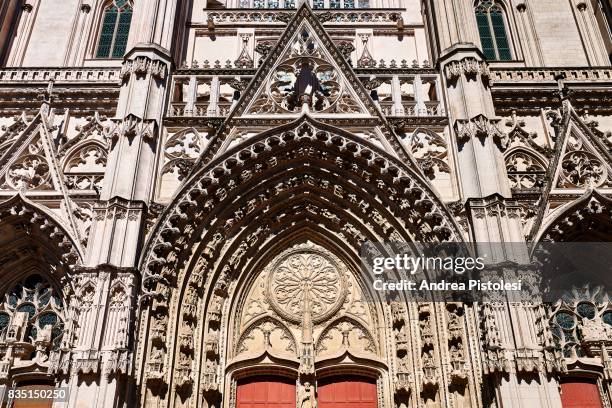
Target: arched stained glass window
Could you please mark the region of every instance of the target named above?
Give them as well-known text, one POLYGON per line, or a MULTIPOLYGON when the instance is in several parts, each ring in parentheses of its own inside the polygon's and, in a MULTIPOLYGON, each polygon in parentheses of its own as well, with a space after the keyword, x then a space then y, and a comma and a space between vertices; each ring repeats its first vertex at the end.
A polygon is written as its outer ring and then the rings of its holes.
POLYGON ((512 59, 508 37, 508 35, 504 13, 500 6, 488 0, 479 3, 475 10, 476 19, 480 37, 483 52, 488 60, 493 60, 506 61, 512 59))
POLYGON ((132 17, 132 3, 128 0, 115 0, 104 10, 102 25, 96 55, 97 58, 122 58, 126 50, 127 43, 132 17))

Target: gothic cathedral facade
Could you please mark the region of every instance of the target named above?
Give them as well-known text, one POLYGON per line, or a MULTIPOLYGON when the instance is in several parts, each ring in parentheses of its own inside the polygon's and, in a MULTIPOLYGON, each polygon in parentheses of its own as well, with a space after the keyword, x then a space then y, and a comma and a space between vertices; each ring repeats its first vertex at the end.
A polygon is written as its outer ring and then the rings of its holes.
POLYGON ((554 304, 528 299, 497 298, 486 303, 409 301, 401 294, 391 300, 377 292, 360 276, 360 247, 367 241, 522 243, 525 253, 501 253, 488 261, 504 270, 540 242, 612 242, 612 73, 611 6, 608 0, 3 0, 0 5, 0 407, 145 408, 605 408, 612 407, 612 306, 602 288, 585 287, 554 304), (29 402, 14 393, 34 389, 65 390, 62 400, 29 402))

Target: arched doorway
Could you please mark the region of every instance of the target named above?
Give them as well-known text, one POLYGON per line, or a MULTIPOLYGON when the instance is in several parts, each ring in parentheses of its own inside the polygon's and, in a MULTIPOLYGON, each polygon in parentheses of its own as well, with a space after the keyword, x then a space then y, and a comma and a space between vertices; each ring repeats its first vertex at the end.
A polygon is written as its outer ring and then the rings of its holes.
POLYGON ((236 393, 236 408, 295 408, 296 404, 296 388, 295 381, 287 378, 272 376, 261 376, 257 377, 244 379, 238 382, 236 393))
POLYGON ((318 408, 377 408, 377 388, 375 380, 363 377, 355 376, 342 376, 340 377, 332 377, 320 380, 318 386, 318 408))
POLYGON ((561 398, 563 408, 603 408, 598 385, 596 379, 584 378, 568 378, 561 381, 561 398))

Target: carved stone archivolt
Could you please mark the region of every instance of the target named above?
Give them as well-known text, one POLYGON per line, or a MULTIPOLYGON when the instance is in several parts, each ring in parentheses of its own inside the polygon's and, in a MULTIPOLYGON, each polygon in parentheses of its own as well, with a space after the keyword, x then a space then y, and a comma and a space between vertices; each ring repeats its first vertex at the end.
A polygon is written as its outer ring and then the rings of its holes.
MULTIPOLYGON (((378 149, 352 136, 331 133, 317 130, 305 121, 293 124, 280 137, 271 132, 253 138, 224 155, 221 162, 209 166, 192 178, 178 195, 175 204, 169 206, 161 217, 145 253, 144 262, 145 269, 144 286, 150 288, 162 277, 160 267, 165 270, 182 250, 163 242, 172 240, 181 232, 186 248, 198 224, 209 218, 212 208, 228 208, 218 204, 238 194, 244 202, 244 208, 235 209, 236 214, 223 219, 214 218, 224 230, 231 231, 244 222, 246 213, 251 218, 265 209, 282 209, 267 206, 270 195, 282 197, 289 191, 301 185, 323 191, 329 191, 332 197, 345 197, 347 202, 362 208, 359 212, 372 219, 372 225, 378 225, 383 236, 394 234, 395 217, 404 218, 407 225, 413 225, 412 232, 425 241, 437 240, 442 241, 459 236, 457 228, 428 186, 403 165, 379 153, 378 149), (249 184, 249 180, 273 175, 276 169, 280 169, 285 160, 309 162, 315 160, 330 163, 326 166, 336 167, 344 174, 337 179, 316 181, 321 176, 304 174, 304 167, 298 169, 302 175, 293 180, 291 172, 284 168, 283 175, 289 181, 267 192, 249 194, 239 193, 237 186, 249 184), (360 197, 362 193, 350 185, 342 186, 336 183, 348 178, 359 178, 357 185, 368 184, 381 191, 379 196, 389 203, 387 209, 366 210, 373 207, 360 197), (397 212, 393 216, 387 212, 395 206, 397 212), (200 220, 186 226, 187 219, 200 220), (367 158, 362 165, 358 164, 360 158, 367 158), (238 163, 243 163, 239 169, 234 166, 238 163), (324 142, 333 139, 335 143, 324 142), (169 257, 171 251, 176 254, 169 257), (374 168, 371 163, 378 163, 374 168)), ((361 242, 364 238, 353 223, 342 222, 341 218, 326 217, 325 223, 342 223, 333 234, 340 232, 345 236, 361 242)), ((291 203, 285 201, 283 208, 290 209, 291 203)), ((286 219, 278 215, 275 222, 286 219)), ((268 187, 274 187, 278 180, 268 187)), ((308 206, 299 211, 307 210, 308 206)))

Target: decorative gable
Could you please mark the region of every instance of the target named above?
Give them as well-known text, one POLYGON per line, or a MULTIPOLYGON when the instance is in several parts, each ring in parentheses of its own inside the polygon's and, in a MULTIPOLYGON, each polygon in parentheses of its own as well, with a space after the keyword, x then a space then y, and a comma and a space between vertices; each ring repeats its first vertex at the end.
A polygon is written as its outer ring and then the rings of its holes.
POLYGON ((559 155, 557 167, 554 175, 553 188, 612 188, 612 174, 611 159, 609 154, 599 141, 590 131, 572 108, 564 138, 558 142, 562 143, 559 155))
POLYGON ((311 115, 321 117, 338 114, 365 117, 379 116, 378 109, 361 83, 354 74, 350 66, 310 9, 304 5, 291 22, 275 47, 270 53, 239 102, 232 116, 247 118, 255 115, 259 118, 266 115, 296 117, 307 111, 311 115))

